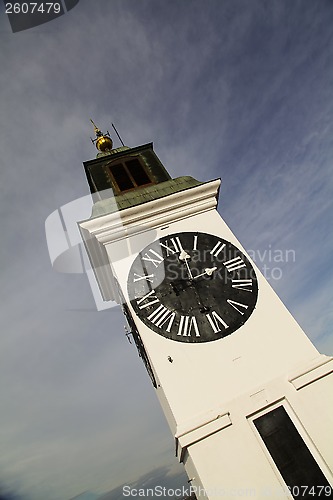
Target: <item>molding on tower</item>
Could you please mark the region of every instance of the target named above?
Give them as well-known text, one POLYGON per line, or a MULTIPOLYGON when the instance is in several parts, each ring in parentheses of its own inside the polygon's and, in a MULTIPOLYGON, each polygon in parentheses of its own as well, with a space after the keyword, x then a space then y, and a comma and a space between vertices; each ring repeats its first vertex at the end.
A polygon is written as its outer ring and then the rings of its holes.
POLYGON ((216 208, 218 192, 221 181, 218 179, 167 196, 132 207, 125 209, 121 211, 85 221, 79 222, 80 228, 84 229, 100 243, 104 245, 135 234, 192 216, 216 208))
POLYGON ((328 356, 324 355, 320 355, 319 357, 315 359, 313 363, 300 373, 294 374, 289 378, 289 382, 294 386, 296 390, 302 389, 303 387, 307 386, 316 381, 332 373, 333 371, 333 357, 328 356))
POLYGON ((217 415, 214 419, 207 421, 195 427, 175 436, 176 442, 176 457, 178 457, 180 463, 183 462, 185 453, 188 447, 193 444, 223 429, 229 427, 232 423, 229 412, 221 415, 217 415))

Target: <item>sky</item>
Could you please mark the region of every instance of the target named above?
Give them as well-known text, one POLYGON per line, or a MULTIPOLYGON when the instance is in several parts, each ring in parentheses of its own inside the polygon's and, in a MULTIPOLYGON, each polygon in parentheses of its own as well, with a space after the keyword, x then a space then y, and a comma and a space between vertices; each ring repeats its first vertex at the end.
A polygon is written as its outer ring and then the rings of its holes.
POLYGON ((48 23, 13 34, 3 7, 0 3, 0 90, 1 232, 0 439, 0 495, 9 500, 98 500, 116 500, 123 485, 158 484, 169 487, 187 484, 183 469, 174 456, 174 442, 145 369, 134 348, 124 334, 124 321, 120 308, 98 309, 86 274, 60 273, 52 267, 45 231, 45 220, 58 209, 90 194, 81 162, 94 158, 92 118, 101 129, 111 131, 113 122, 128 147, 154 142, 154 149, 172 177, 190 175, 204 182, 221 176, 219 212, 320 352, 333 355, 332 261, 333 55, 333 3, 329 0, 124 0, 81 0, 72 10, 48 23))

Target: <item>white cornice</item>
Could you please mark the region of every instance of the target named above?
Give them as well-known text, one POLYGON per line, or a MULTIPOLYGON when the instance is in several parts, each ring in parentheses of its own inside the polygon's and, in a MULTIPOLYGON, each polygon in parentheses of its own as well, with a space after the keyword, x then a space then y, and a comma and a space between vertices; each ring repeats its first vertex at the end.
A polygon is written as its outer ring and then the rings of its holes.
POLYGON ((154 228, 160 227, 171 222, 174 222, 211 209, 216 208, 218 191, 221 181, 218 179, 151 201, 113 213, 104 215, 99 217, 80 222, 79 225, 82 233, 89 236, 97 239, 99 243, 105 245, 114 241, 154 228))

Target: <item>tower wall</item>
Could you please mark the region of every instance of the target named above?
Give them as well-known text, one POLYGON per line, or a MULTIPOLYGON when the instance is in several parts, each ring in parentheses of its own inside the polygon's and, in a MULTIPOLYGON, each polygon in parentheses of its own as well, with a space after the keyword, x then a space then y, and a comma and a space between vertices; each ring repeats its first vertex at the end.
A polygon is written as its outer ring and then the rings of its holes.
POLYGON ((96 275, 106 296, 105 284, 98 276, 106 276, 100 261, 103 254, 105 268, 119 285, 156 381, 156 391, 174 437, 178 459, 184 463, 191 483, 199 497, 218 498, 232 498, 239 496, 290 498, 285 478, 277 466, 256 426, 259 418, 277 412, 282 408, 286 419, 318 465, 324 481, 332 483, 333 451, 331 440, 332 418, 331 414, 333 389, 332 358, 320 355, 253 262, 258 281, 258 297, 255 309, 247 321, 236 331, 224 338, 201 344, 177 342, 156 333, 137 317, 131 303, 127 285, 129 271, 137 255, 145 246, 162 237, 176 233, 193 232, 209 233, 229 241, 239 249, 252 261, 216 210, 219 181, 212 181, 135 206, 123 209, 120 213, 107 214, 80 223, 81 231, 86 241, 92 264, 96 263, 96 275))

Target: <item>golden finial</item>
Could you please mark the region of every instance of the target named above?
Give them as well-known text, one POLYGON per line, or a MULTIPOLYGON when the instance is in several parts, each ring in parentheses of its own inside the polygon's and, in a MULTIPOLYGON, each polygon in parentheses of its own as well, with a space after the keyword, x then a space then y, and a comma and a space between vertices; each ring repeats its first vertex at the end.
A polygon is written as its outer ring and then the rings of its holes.
POLYGON ((96 126, 92 119, 90 119, 91 123, 93 124, 96 137, 95 139, 90 138, 92 142, 95 143, 97 149, 102 152, 108 151, 112 151, 113 143, 108 130, 106 134, 103 134, 100 129, 96 126))

